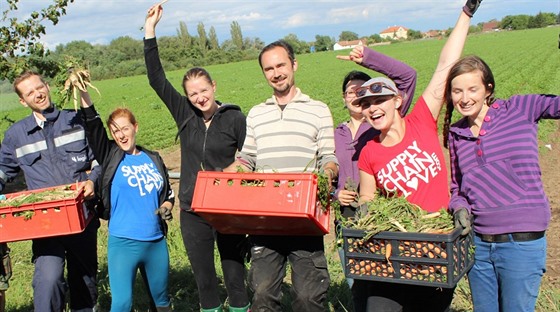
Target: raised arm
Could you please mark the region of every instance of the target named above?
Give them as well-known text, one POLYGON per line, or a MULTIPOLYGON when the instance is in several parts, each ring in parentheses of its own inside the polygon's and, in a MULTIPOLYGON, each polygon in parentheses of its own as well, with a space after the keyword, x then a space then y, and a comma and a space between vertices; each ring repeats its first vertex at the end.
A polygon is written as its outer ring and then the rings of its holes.
POLYGON ((102 120, 93 106, 91 99, 88 92, 80 91, 81 99, 80 103, 82 112, 85 118, 85 127, 88 143, 93 152, 94 155, 97 162, 102 165, 106 162, 109 156, 110 146, 111 142, 104 127, 102 120))
POLYGON ((158 47, 155 35, 155 27, 162 17, 163 11, 161 4, 155 4, 148 11, 144 27, 145 32, 144 43, 144 54, 149 84, 169 110, 175 121, 178 127, 190 116, 194 115, 191 105, 186 96, 177 91, 167 79, 160 59, 158 47))
POLYGON ((442 49, 436 69, 427 87, 422 95, 434 118, 437 119, 443 103, 443 96, 445 84, 450 68, 461 56, 468 32, 471 18, 478 7, 478 4, 483 0, 468 0, 459 17, 454 28, 442 49))
POLYGON ((416 85, 416 81, 417 75, 415 70, 406 64, 381 53, 364 46, 355 46, 348 56, 342 55, 336 57, 339 59, 352 61, 362 66, 385 75, 394 81, 403 98, 403 103, 400 110, 401 117, 403 116, 408 112, 413 98, 416 85))

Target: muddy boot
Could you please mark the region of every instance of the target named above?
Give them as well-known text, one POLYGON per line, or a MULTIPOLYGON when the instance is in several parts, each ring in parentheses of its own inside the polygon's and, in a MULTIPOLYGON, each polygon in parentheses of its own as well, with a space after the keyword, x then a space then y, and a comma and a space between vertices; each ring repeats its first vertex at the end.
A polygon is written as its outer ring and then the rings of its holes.
POLYGON ((229 307, 229 312, 250 312, 250 304, 246 305, 248 306, 242 307, 229 307))
POLYGON ((156 308, 157 312, 170 312, 172 311, 171 307, 158 307, 156 308))

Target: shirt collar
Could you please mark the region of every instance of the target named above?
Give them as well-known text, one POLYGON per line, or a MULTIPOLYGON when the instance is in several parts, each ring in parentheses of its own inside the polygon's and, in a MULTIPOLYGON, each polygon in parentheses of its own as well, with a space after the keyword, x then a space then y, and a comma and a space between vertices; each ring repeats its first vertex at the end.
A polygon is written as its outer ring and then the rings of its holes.
MULTIPOLYGON (((450 126, 449 132, 465 137, 473 137, 467 117, 463 117, 458 121, 450 126)), ((501 103, 497 101, 496 101, 490 105, 486 115, 492 118, 496 115, 497 111, 500 109, 501 103)))
POLYGON ((41 120, 37 114, 36 112, 32 112, 32 114, 36 123, 40 128, 44 128, 44 120, 41 120))
MULTIPOLYGON (((303 94, 299 88, 296 88, 296 93, 294 97, 286 104, 301 102, 309 102, 311 98, 307 95, 303 94)), ((280 105, 277 101, 275 96, 273 95, 272 97, 266 100, 265 104, 270 105, 274 104, 275 105, 280 105)))

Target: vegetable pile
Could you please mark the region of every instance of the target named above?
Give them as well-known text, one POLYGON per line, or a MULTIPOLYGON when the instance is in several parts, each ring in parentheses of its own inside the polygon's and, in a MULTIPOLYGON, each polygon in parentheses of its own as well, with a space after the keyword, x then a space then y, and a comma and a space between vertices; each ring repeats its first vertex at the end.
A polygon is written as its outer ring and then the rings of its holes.
POLYGON ((71 185, 65 185, 57 187, 38 192, 25 192, 19 195, 15 196, 7 197, 6 199, 0 200, 0 207, 19 207, 26 204, 65 199, 70 199, 76 197, 76 191, 72 189, 71 185))
POLYGON ((415 232, 424 233, 448 233, 452 231, 454 227, 452 215, 447 210, 442 208, 439 212, 429 213, 417 206, 407 201, 404 197, 398 196, 385 196, 378 193, 374 200, 367 203, 367 213, 357 214, 356 218, 350 218, 341 222, 344 227, 362 230, 366 232, 364 239, 366 240, 380 232, 385 231, 415 232))

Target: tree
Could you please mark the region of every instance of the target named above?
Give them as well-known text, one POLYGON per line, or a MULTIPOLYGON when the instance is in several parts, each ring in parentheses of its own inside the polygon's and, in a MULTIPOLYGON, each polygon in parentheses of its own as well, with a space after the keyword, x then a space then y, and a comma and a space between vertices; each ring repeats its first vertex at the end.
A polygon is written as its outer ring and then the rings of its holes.
POLYGON ((286 36, 282 39, 291 45, 293 49, 295 54, 301 54, 308 53, 309 51, 309 44, 303 41, 299 40, 296 34, 291 33, 286 36))
POLYGON ((211 26, 208 37, 209 37, 209 46, 211 50, 217 50, 220 48, 218 38, 214 26, 211 26))
POLYGON ((328 36, 316 35, 315 38, 315 48, 317 52, 322 51, 327 51, 332 50, 333 47, 335 43, 335 39, 328 36))
POLYGON ((81 61, 88 61, 92 59, 91 53, 94 51, 94 47, 89 43, 83 40, 78 41, 73 41, 63 45, 64 44, 57 45, 53 53, 57 55, 71 55, 77 59, 81 61))
POLYGON ((200 49, 200 50, 203 54, 204 55, 207 50, 208 39, 206 33, 204 24, 201 22, 199 22, 197 26, 198 38, 198 45, 200 49))
POLYGON ((243 44, 244 50, 251 49, 261 50, 265 45, 264 42, 257 37, 252 39, 253 38, 247 38, 247 37, 243 39, 243 44))
POLYGON ((503 18, 500 24, 500 28, 504 29, 515 30, 527 29, 528 27, 530 16, 528 15, 517 15, 513 16, 509 15, 503 18))
POLYGON ((416 30, 408 29, 407 34, 407 39, 410 40, 421 39, 423 37, 421 32, 416 30))
POLYGON ((233 43, 239 50, 243 50, 243 38, 241 28, 238 22, 234 20, 231 24, 230 29, 231 39, 233 43))
POLYGON ((529 18, 528 24, 528 28, 541 28, 546 27, 550 25, 554 25, 555 24, 556 16, 554 13, 544 13, 540 12, 535 16, 533 18, 533 16, 529 18))
POLYGON ((177 37, 183 42, 185 46, 189 47, 192 46, 193 39, 191 35, 189 34, 187 25, 185 22, 181 21, 179 24, 179 29, 177 29, 177 37))
POLYGON ((48 21, 55 25, 57 24, 61 16, 66 15, 66 8, 69 3, 73 3, 74 0, 54 0, 54 3, 39 12, 35 11, 31 13, 29 18, 20 22, 17 18, 9 18, 10 13, 18 9, 17 5, 20 0, 6 0, 8 7, 2 14, 1 22, 7 22, 9 25, 0 27, 0 53, 2 56, 0 60, 0 80, 5 79, 12 81, 23 69, 32 68, 49 77, 53 77, 58 70, 58 64, 47 57, 48 55, 44 47, 38 40, 46 33, 44 23, 48 21))
POLYGON ((379 34, 374 34, 368 37, 368 43, 379 43, 385 41, 379 34))
POLYGON ((468 33, 471 34, 477 33, 481 33, 483 28, 483 23, 480 23, 476 25, 471 25, 469 28, 468 33))
POLYGON ((354 33, 356 32, 346 31, 342 31, 340 35, 339 36, 339 41, 350 41, 357 40, 359 39, 358 34, 354 33))
POLYGON ((140 58, 143 56, 143 45, 141 41, 133 38, 129 36, 121 36, 111 41, 108 47, 110 50, 114 50, 119 51, 123 58, 122 60, 132 60, 140 58))

